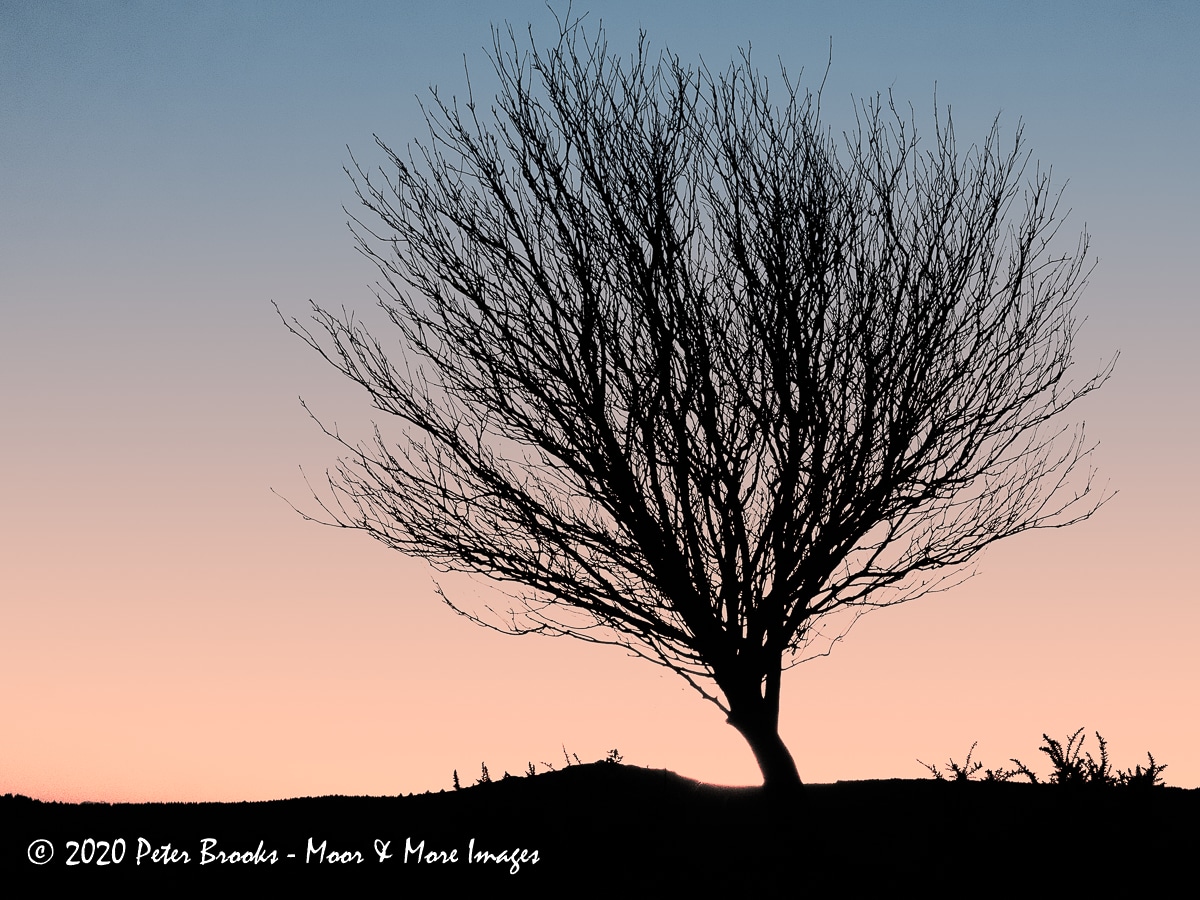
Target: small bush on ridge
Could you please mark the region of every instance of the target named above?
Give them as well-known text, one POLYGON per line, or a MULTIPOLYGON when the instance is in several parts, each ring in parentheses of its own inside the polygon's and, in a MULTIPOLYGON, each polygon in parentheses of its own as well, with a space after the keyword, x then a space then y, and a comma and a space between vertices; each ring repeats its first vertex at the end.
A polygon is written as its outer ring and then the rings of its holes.
MULTIPOLYGON (((1066 744, 1043 734, 1045 744, 1038 749, 1050 758, 1053 768, 1047 783, 1072 786, 1117 786, 1144 789, 1163 785, 1162 773, 1167 766, 1156 762, 1152 754, 1147 753, 1149 764, 1145 770, 1138 764, 1134 769, 1114 771, 1108 758, 1107 743, 1097 730, 1095 734, 1099 743, 1099 760, 1082 749, 1085 738, 1082 727, 1067 739, 1066 744)), ((960 765, 951 758, 941 770, 935 765, 916 760, 931 772, 934 779, 961 782, 970 781, 983 767, 982 762, 971 762, 978 741, 972 745, 964 763, 960 765)), ((1039 777, 1024 763, 1014 758, 1015 769, 987 769, 983 781, 1007 781, 1018 775, 1026 776, 1032 784, 1040 783, 1039 777)))

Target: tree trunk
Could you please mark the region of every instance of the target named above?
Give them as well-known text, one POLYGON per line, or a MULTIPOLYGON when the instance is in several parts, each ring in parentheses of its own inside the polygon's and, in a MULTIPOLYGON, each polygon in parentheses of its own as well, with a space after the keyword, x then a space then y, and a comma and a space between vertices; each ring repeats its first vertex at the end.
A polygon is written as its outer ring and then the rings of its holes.
POLYGON ((773 677, 768 676, 761 688, 757 685, 735 692, 726 690, 726 696, 730 703, 728 722, 740 732, 750 745, 763 776, 763 786, 770 793, 788 793, 801 787, 802 783, 794 759, 779 735, 778 727, 780 674, 777 669, 773 677))
POLYGON ((744 719, 735 720, 732 715, 728 721, 745 737, 753 752, 763 777, 763 787, 770 793, 786 793, 802 787, 802 782, 792 755, 778 734, 777 722, 771 724, 748 722, 744 719))

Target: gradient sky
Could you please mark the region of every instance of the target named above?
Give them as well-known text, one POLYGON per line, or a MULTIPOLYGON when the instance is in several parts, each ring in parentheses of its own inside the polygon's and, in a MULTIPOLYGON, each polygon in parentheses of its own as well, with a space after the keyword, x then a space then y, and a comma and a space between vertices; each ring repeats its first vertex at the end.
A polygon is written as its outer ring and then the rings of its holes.
MULTIPOLYGON (((1 3, 0 15, 0 448, 5 486, 0 527, 0 791, 64 800, 238 800, 325 794, 391 794, 449 787, 452 769, 472 780, 485 760, 494 775, 575 753, 588 762, 618 747, 626 761, 720 783, 758 783, 758 773, 745 741, 677 676, 615 650, 563 639, 510 638, 477 628, 438 602, 427 570, 363 536, 303 522, 271 488, 302 506, 309 497, 299 467, 317 477, 337 456, 296 399, 352 433, 366 434, 367 405, 283 327, 270 304, 303 316, 307 301, 368 308, 374 271, 355 251, 341 206, 353 202, 346 147, 375 165, 374 132, 397 148, 422 132, 417 100, 433 85, 462 94, 465 61, 483 85, 490 23, 506 20, 548 41, 555 23, 542 2, 252 3, 1 3)), ((832 654, 785 677, 781 730, 806 781, 925 776, 918 762, 974 757, 996 767, 1015 756, 1044 773, 1040 736, 1100 730, 1118 767, 1165 760, 1168 784, 1200 786, 1200 615, 1196 583, 1197 295, 1200 7, 1192 3, 637 3, 596 0, 585 7, 623 53, 643 27, 654 45, 720 66, 747 43, 764 70, 782 61, 814 88, 834 47, 823 103, 827 125, 845 127, 853 100, 890 90, 928 124, 934 99, 952 108, 961 145, 982 137, 998 112, 1007 135, 1022 118, 1029 147, 1067 185, 1068 230, 1088 228, 1099 263, 1082 303, 1089 318, 1078 344, 1081 374, 1121 351, 1112 382, 1078 408, 1099 448, 1093 460, 1118 497, 1081 526, 1018 536, 984 554, 976 577, 954 591, 867 616, 832 654)))

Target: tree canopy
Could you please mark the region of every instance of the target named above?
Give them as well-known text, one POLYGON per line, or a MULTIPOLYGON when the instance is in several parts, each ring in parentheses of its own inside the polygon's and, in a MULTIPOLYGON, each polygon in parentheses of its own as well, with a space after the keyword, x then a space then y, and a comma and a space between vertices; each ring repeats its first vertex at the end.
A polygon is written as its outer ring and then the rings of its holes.
POLYGON ((932 141, 918 144, 914 119, 880 96, 855 105, 855 127, 838 135, 821 123, 821 94, 804 91, 784 72, 768 80, 744 53, 720 72, 650 51, 644 37, 630 57, 610 52, 603 32, 572 22, 548 49, 497 30, 491 60, 500 89, 489 105, 432 94, 426 139, 396 153, 377 138, 388 163, 375 172, 354 162, 349 171, 364 212, 353 218, 359 249, 383 273, 377 296, 391 326, 384 340, 351 313, 313 306, 317 334, 295 319, 288 326, 368 395, 401 429, 360 445, 333 433, 345 450, 319 499, 328 523, 356 529, 441 569, 482 573, 504 587, 508 609, 453 608, 490 627, 619 644, 682 675, 747 737, 769 786, 799 783, 796 767, 778 734, 781 672, 820 649, 821 623, 953 585, 985 546, 1028 530, 1078 523, 1099 506, 1082 429, 1061 421, 1068 408, 1107 380, 1112 363, 1072 380, 1077 301, 1089 275, 1087 233, 1059 251, 1060 193, 1028 154, 1019 126, 1006 144, 997 121, 982 141, 960 152, 949 112, 935 111, 932 141))

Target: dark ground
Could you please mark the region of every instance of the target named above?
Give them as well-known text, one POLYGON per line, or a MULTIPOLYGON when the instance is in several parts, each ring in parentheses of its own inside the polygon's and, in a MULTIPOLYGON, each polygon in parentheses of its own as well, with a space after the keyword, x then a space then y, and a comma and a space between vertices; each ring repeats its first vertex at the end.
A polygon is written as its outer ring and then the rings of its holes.
POLYGON ((17 896, 66 881, 89 891, 137 880, 152 888, 194 883, 264 886, 372 887, 421 897, 434 889, 513 889, 520 896, 591 896, 615 890, 636 896, 714 895, 728 890, 768 889, 772 895, 874 896, 908 886, 939 895, 1043 895, 1056 888, 1100 888, 1100 896, 1119 895, 1128 887, 1194 891, 1200 872, 1200 790, 1103 788, 1001 783, 894 780, 811 785, 789 802, 774 802, 757 789, 704 786, 668 772, 598 763, 441 793, 392 798, 330 797, 241 804, 55 804, 11 795, 0 797, 0 895, 17 896), (41 866, 28 861, 38 840, 49 841, 54 855, 41 866), (175 862, 152 861, 152 855, 169 843, 175 862), (487 850, 501 861, 467 857, 474 839, 474 851, 487 850), (220 861, 220 853, 243 855, 247 861, 220 861), (441 855, 419 861, 415 849, 423 843, 423 852, 441 855), (391 857, 381 862, 376 846, 391 857))

